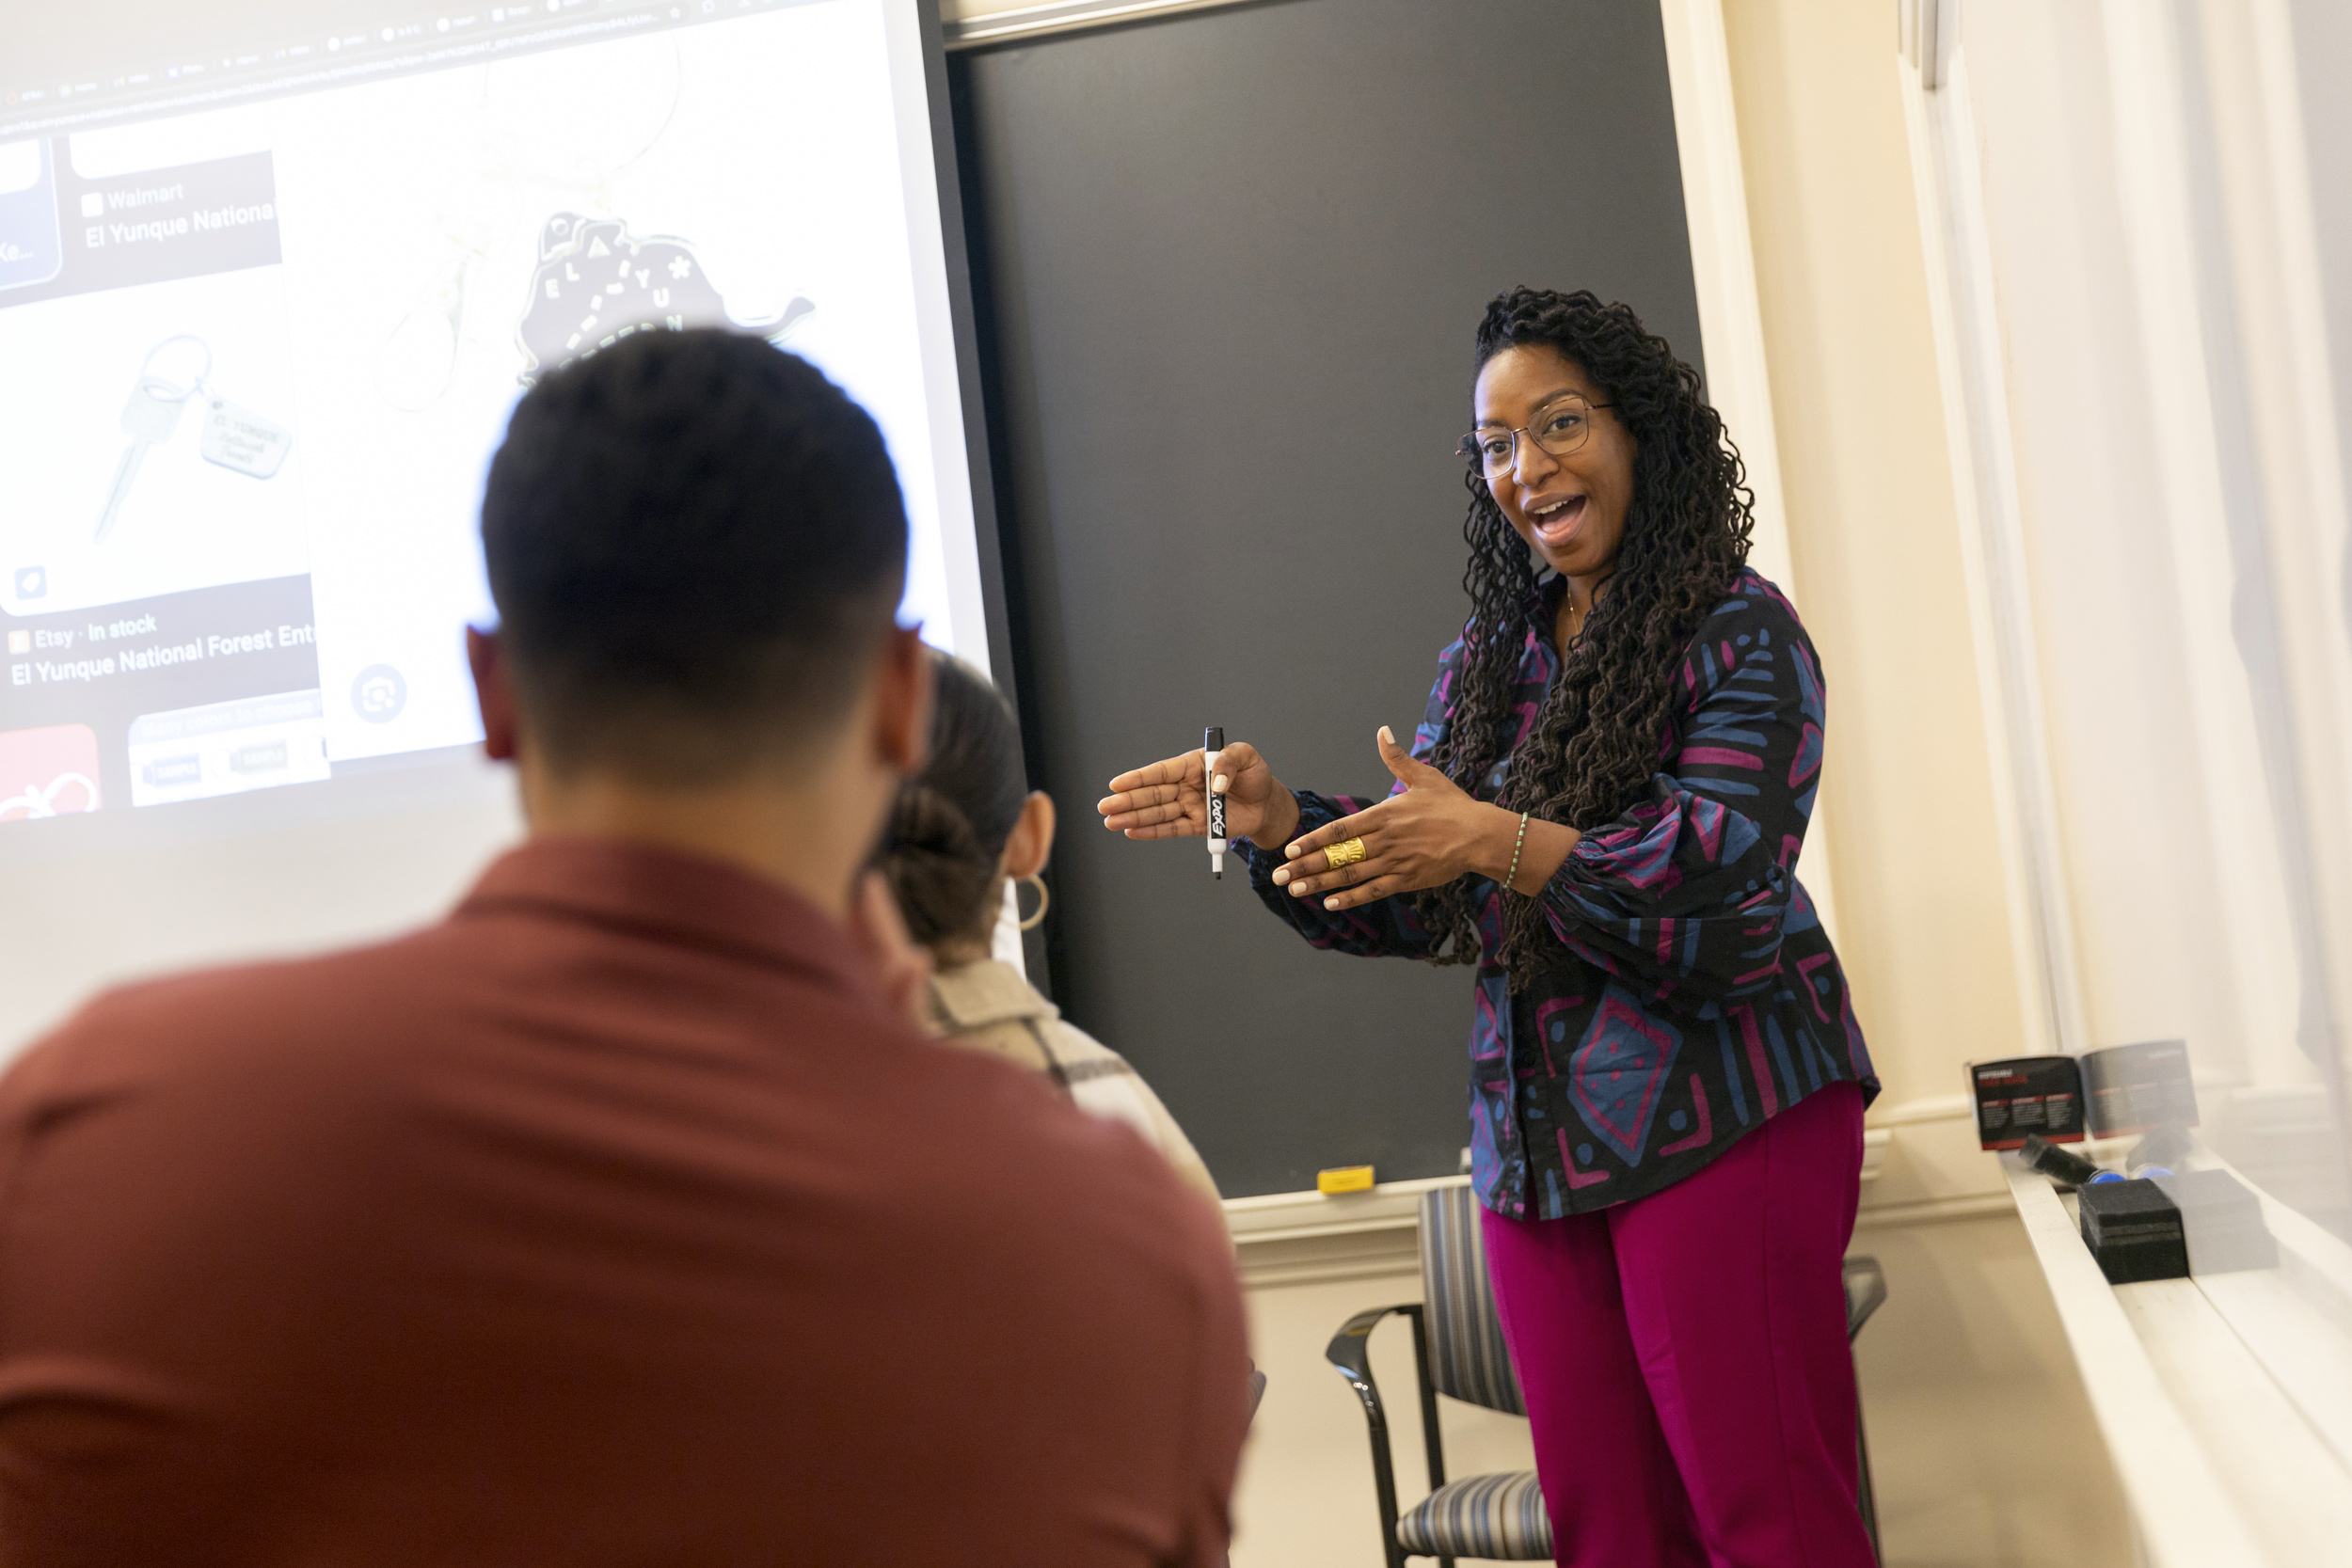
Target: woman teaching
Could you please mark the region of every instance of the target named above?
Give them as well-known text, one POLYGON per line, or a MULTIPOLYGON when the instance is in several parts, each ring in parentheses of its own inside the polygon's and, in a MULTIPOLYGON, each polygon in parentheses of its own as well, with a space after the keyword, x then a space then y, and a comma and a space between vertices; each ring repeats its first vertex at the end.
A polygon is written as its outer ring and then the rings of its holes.
MULTIPOLYGON (((1476 965, 1470 1043, 1472 1173, 1504 1329, 1524 1390, 1558 1562, 1600 1567, 1860 1568, 1874 1561, 1856 1507, 1856 1411, 1840 1270, 1858 1199, 1863 1105, 1878 1088, 1833 946, 1793 873, 1820 773, 1825 703, 1818 659, 1789 602, 1744 562, 1753 524, 1740 461, 1693 372, 1626 308, 1591 295, 1521 289, 1491 301, 1476 334, 1473 430, 1464 439, 1470 618, 1449 647, 1409 749, 1383 728, 1376 745, 1395 784, 1379 802, 1286 787, 1254 746, 1228 744, 1218 764, 1231 833, 1261 898, 1312 943, 1348 953, 1476 965)), ((1107 827, 1140 840, 1204 832, 1205 787, 1200 751, 1121 774, 1100 807, 1107 827)))

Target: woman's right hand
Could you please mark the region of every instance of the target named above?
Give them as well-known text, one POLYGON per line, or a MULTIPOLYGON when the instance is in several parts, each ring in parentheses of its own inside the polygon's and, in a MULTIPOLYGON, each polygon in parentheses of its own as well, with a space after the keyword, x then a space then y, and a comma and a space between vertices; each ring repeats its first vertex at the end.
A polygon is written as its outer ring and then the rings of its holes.
MULTIPOLYGON (((1204 752, 1199 749, 1123 773, 1109 781, 1112 793, 1097 803, 1106 827, 1136 840, 1206 835, 1208 781, 1204 779, 1204 752)), ((1295 833, 1299 812, 1295 795, 1276 779, 1263 757, 1248 743, 1232 743, 1218 753, 1218 772, 1227 802, 1226 827, 1229 839, 1249 838, 1264 848, 1277 848, 1295 833)))

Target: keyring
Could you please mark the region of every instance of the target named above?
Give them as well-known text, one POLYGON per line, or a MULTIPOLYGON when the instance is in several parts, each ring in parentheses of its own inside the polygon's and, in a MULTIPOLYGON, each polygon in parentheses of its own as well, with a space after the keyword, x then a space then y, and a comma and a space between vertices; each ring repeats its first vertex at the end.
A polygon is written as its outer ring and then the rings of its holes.
POLYGON ((172 390, 169 396, 156 394, 156 401, 174 403, 186 400, 203 387, 209 375, 212 358, 208 342, 194 334, 178 334, 164 340, 151 348, 143 362, 140 376, 142 382, 172 390), (181 342, 194 343, 203 353, 203 364, 190 385, 182 389, 178 384, 152 372, 151 366, 154 359, 171 346, 181 342))

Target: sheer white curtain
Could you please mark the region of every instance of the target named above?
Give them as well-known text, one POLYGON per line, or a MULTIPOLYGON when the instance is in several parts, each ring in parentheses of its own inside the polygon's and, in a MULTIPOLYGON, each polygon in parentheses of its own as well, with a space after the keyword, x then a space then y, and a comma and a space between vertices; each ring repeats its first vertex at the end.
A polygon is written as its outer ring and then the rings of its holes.
POLYGON ((2343 152, 2301 106, 2314 44, 2289 0, 1912 0, 1906 86, 1991 721, 2032 1049, 2073 1052, 2173 1036, 2189 1041, 2210 1147, 2279 1198, 2342 1236, 2352 1237, 2344 1064, 2352 1022, 2352 586, 2340 417, 2352 394, 2329 356, 2331 312, 2342 342, 2352 286, 2331 298, 2320 240, 2352 231, 2344 185, 2312 178, 2343 152))

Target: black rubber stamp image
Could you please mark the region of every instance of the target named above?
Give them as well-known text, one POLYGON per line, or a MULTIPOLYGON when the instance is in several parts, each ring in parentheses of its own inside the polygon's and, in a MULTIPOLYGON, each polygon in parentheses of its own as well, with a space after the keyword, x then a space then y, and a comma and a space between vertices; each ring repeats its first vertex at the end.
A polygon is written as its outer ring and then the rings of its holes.
POLYGON ((542 374, 644 330, 680 330, 687 326, 725 325, 778 341, 816 308, 807 298, 795 296, 773 321, 734 321, 689 243, 671 237, 636 238, 622 220, 560 213, 548 219, 541 232, 537 265, 517 335, 526 360, 519 380, 528 388, 542 374))

